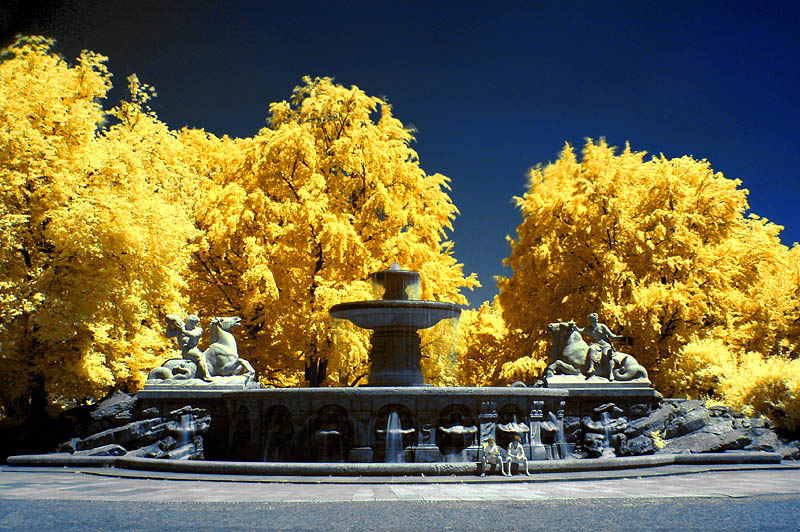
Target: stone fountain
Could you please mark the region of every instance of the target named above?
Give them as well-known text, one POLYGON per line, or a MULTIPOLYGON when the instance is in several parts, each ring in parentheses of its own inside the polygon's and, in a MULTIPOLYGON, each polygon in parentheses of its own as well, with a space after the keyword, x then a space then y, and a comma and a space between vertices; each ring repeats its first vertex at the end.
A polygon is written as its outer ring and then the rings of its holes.
MULTIPOLYGON (((583 330, 571 323, 551 325, 554 361, 544 377, 544 387, 438 387, 426 383, 421 368, 420 332, 461 314, 458 304, 420 300, 420 275, 395 265, 372 276, 374 300, 342 303, 330 308, 331 317, 371 331, 370 370, 366 387, 260 388, 254 378, 251 364, 239 358, 231 330, 240 322, 237 317, 211 319, 209 347, 200 351, 201 330, 197 316, 189 316, 185 323, 177 316, 169 316, 168 329, 181 348, 181 356, 154 370, 125 420, 148 418, 147 422, 136 421, 144 428, 182 412, 188 405, 212 421, 191 429, 203 431, 202 455, 209 461, 316 463, 354 463, 411 462, 423 466, 447 462, 480 463, 480 447, 492 438, 504 452, 513 445, 517 465, 529 460, 564 458, 590 444, 615 445, 617 452, 626 453, 621 435, 626 423, 649 416, 659 405, 660 395, 651 387, 644 370, 630 357, 610 347, 616 336, 597 322, 583 330), (584 344, 581 333, 605 338, 606 344, 584 344)), ((127 424, 103 435, 102 441, 116 442, 117 435, 131 433, 127 424)), ((123 443, 115 452, 133 453, 123 443)), ((142 428, 141 442, 152 435, 142 428)))
MULTIPOLYGON (((198 378, 181 385, 175 381, 152 382, 138 395, 142 407, 169 413, 187 404, 209 411, 213 421, 206 436, 205 457, 210 460, 285 462, 480 462, 480 445, 493 437, 502 448, 518 439, 528 459, 564 458, 582 440, 575 430, 581 419, 611 401, 621 408, 619 415, 631 420, 648 415, 661 398, 645 378, 613 383, 594 374, 589 379, 571 366, 575 357, 568 357, 551 368, 546 387, 439 387, 426 384, 420 366, 420 331, 461 315, 458 304, 420 300, 420 275, 395 265, 372 276, 374 300, 342 303, 330 308, 331 317, 371 331, 370 370, 366 387, 270 389, 234 388, 227 383, 198 383, 198 378)), ((571 335, 575 331, 565 329, 564 334, 571 335)))
MULTIPOLYGON (((718 407, 706 408, 698 401, 664 400, 650 385, 646 371, 630 356, 613 349, 613 342, 620 339, 593 314, 583 330, 572 322, 549 324, 553 347, 551 363, 538 386, 486 387, 439 387, 427 385, 420 370, 420 331, 461 314, 457 304, 418 300, 420 275, 395 266, 372 276, 376 300, 340 304, 331 308, 331 316, 372 331, 368 385, 364 387, 264 389, 254 384, 252 366, 237 355, 235 341, 229 330, 239 323, 238 318, 213 318, 209 348, 199 351, 199 320, 192 316, 184 323, 176 316, 169 316, 171 335, 177 337, 182 356, 153 371, 144 390, 135 397, 106 404, 92 414, 96 435, 67 441, 60 450, 79 460, 95 460, 124 467, 153 467, 136 462, 148 457, 206 459, 210 468, 239 461, 247 472, 300 474, 304 471, 329 474, 464 474, 478 473, 487 448, 499 448, 497 457, 520 472, 545 467, 543 460, 641 455, 661 452, 716 452, 733 449, 776 450, 777 438, 761 420, 744 420, 718 407), (583 334, 593 337, 592 344, 585 343, 583 334)), ((19 465, 31 462, 22 456, 19 465)))
POLYGON ((420 366, 421 356, 419 330, 432 327, 444 319, 458 318, 461 312, 458 305, 451 303, 419 300, 420 276, 416 271, 404 270, 395 262, 389 270, 378 272, 372 276, 373 290, 376 300, 342 303, 330 308, 330 316, 335 319, 346 319, 361 328, 372 330, 370 355, 371 369, 368 380, 368 386, 420 386, 425 384, 420 366))

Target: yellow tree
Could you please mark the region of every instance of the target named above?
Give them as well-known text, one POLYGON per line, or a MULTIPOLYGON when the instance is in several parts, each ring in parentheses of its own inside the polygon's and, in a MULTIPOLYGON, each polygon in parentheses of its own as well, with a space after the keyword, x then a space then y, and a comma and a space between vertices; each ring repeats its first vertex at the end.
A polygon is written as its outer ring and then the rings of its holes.
POLYGON ((38 37, 22 38, 3 52, 0 67, 0 320, 0 397, 4 416, 20 418, 29 411, 40 414, 47 403, 102 395, 112 388, 136 389, 165 346, 160 324, 165 307, 181 300, 181 271, 188 257, 184 248, 194 229, 176 201, 181 175, 180 164, 167 152, 179 147, 177 139, 145 109, 149 89, 131 78, 131 99, 112 112, 120 122, 108 129, 102 104, 112 83, 102 56, 84 51, 73 66, 50 51, 53 41, 38 37))
MULTIPOLYGON (((335 353, 328 309, 340 301, 372 299, 368 275, 395 262, 420 271, 423 279, 422 298, 465 303, 459 289, 478 285, 474 275, 466 277, 452 255, 452 244, 444 239, 457 210, 447 194, 448 177, 424 172, 412 147, 413 133, 393 116, 389 104, 356 88, 336 85, 329 78, 305 79, 289 100, 271 104, 269 125, 253 138, 227 142, 234 163, 216 177, 199 200, 197 223, 204 233, 193 262, 192 299, 200 307, 216 313, 237 312, 244 318, 239 351, 253 362, 266 384, 293 385, 301 383, 303 364, 312 357, 329 358, 329 384, 352 385, 365 371, 367 339, 362 331, 342 329, 347 349, 335 353)), ((440 365, 439 352, 428 356, 429 372, 440 365)))
POLYGON ((545 365, 543 360, 529 356, 517 357, 510 349, 508 328, 502 314, 502 309, 496 296, 492 303, 484 302, 478 310, 470 309, 463 312, 459 325, 458 350, 459 384, 469 386, 509 385, 516 381, 533 382, 545 365))
MULTIPOLYGON (((532 354, 544 360, 548 354, 547 322, 574 319, 583 325, 589 312, 598 311, 603 321, 626 339, 617 348, 633 355, 647 368, 656 386, 667 394, 690 392, 683 381, 686 371, 681 352, 691 341, 717 337, 734 353, 757 351, 763 358, 777 355, 781 339, 790 338, 789 344, 797 344, 797 275, 790 271, 796 253, 781 245, 778 235, 780 228, 761 219, 745 217, 747 191, 738 187, 740 183, 712 170, 708 162, 686 157, 667 159, 664 155, 644 161, 644 153, 631 151, 629 147, 617 155, 612 147, 588 141, 580 162, 569 144, 556 162, 530 171, 528 192, 516 201, 524 216, 507 262, 514 275, 499 280, 499 297, 516 356, 532 354)), ((794 345, 787 356, 796 356, 794 345)))

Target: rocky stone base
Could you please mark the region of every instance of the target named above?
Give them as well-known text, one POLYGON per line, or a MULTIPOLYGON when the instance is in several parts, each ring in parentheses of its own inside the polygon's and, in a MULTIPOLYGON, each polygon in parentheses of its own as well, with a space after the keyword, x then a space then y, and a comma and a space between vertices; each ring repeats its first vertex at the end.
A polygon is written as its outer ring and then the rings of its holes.
POLYGON ((91 415, 92 422, 88 426, 79 427, 78 432, 81 436, 75 437, 59 445, 57 452, 68 453, 78 456, 124 456, 153 458, 202 460, 204 456, 202 435, 208 431, 212 420, 205 410, 186 406, 175 410, 162 417, 157 409, 150 408, 139 411, 136 407, 137 399, 120 391, 98 405, 91 415))
POLYGON ((703 401, 693 400, 667 399, 662 401, 659 407, 647 416, 630 422, 620 415, 622 411, 611 404, 597 407, 591 416, 586 416, 580 420, 565 419, 564 426, 567 439, 578 443, 576 454, 583 457, 596 457, 613 452, 616 456, 633 456, 657 454, 718 453, 728 451, 763 451, 777 453, 785 459, 800 460, 800 441, 780 439, 766 418, 749 418, 727 407, 719 406, 708 407, 703 401))

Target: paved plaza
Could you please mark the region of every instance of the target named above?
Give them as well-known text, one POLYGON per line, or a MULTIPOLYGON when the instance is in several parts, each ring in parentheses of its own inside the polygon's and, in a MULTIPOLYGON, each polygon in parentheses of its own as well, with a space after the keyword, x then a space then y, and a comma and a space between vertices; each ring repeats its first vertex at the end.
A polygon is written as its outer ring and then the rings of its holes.
POLYGON ((752 530, 800 530, 800 469, 783 466, 733 466, 708 468, 680 466, 614 472, 572 473, 530 477, 518 476, 509 481, 501 477, 404 478, 256 477, 139 472, 98 468, 77 469, 4 467, 0 468, 0 530, 306 530, 752 530))
POLYGON ((575 473, 552 475, 543 478, 518 475, 509 482, 503 477, 434 477, 423 479, 400 477, 347 479, 326 477, 241 477, 213 475, 135 472, 111 469, 2 468, 0 474, 0 499, 127 501, 152 502, 330 502, 353 501, 516 501, 558 499, 710 497, 745 497, 780 494, 800 494, 800 469, 746 469, 739 465, 735 469, 710 471, 699 468, 673 468, 678 474, 665 474, 661 471, 641 470, 612 473, 618 478, 594 478, 590 475, 575 473))

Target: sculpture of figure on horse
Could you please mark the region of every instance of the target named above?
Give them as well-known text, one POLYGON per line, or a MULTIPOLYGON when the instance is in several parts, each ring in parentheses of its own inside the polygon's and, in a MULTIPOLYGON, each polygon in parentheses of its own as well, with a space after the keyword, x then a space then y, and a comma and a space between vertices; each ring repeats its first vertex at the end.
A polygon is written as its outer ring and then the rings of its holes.
POLYGON ((255 375, 255 370, 249 362, 239 357, 235 339, 230 329, 239 325, 241 321, 241 317, 216 317, 211 319, 210 337, 211 346, 203 352, 203 358, 212 376, 222 376, 227 377, 240 374, 244 375, 246 384, 252 381, 255 375))
POLYGON ((581 375, 588 379, 593 376, 602 377, 611 381, 628 381, 640 378, 647 379, 647 372, 632 356, 615 350, 612 343, 623 338, 611 332, 605 324, 599 322, 597 313, 589 314, 590 326, 581 329, 573 322, 564 322, 552 323, 548 326, 552 342, 552 363, 545 369, 544 378, 556 375, 581 375), (589 345, 583 340, 582 333, 589 335, 596 341, 589 345))
POLYGON ((255 370, 248 361, 239 357, 236 341, 230 330, 241 323, 240 317, 215 317, 211 319, 210 334, 210 346, 203 352, 198 347, 203 329, 199 326, 200 318, 194 314, 188 316, 185 323, 179 315, 170 313, 167 317, 167 337, 175 338, 181 350, 181 358, 168 360, 162 366, 151 371, 148 380, 177 380, 190 382, 196 378, 213 383, 223 377, 242 376, 246 387, 255 379, 255 370))

